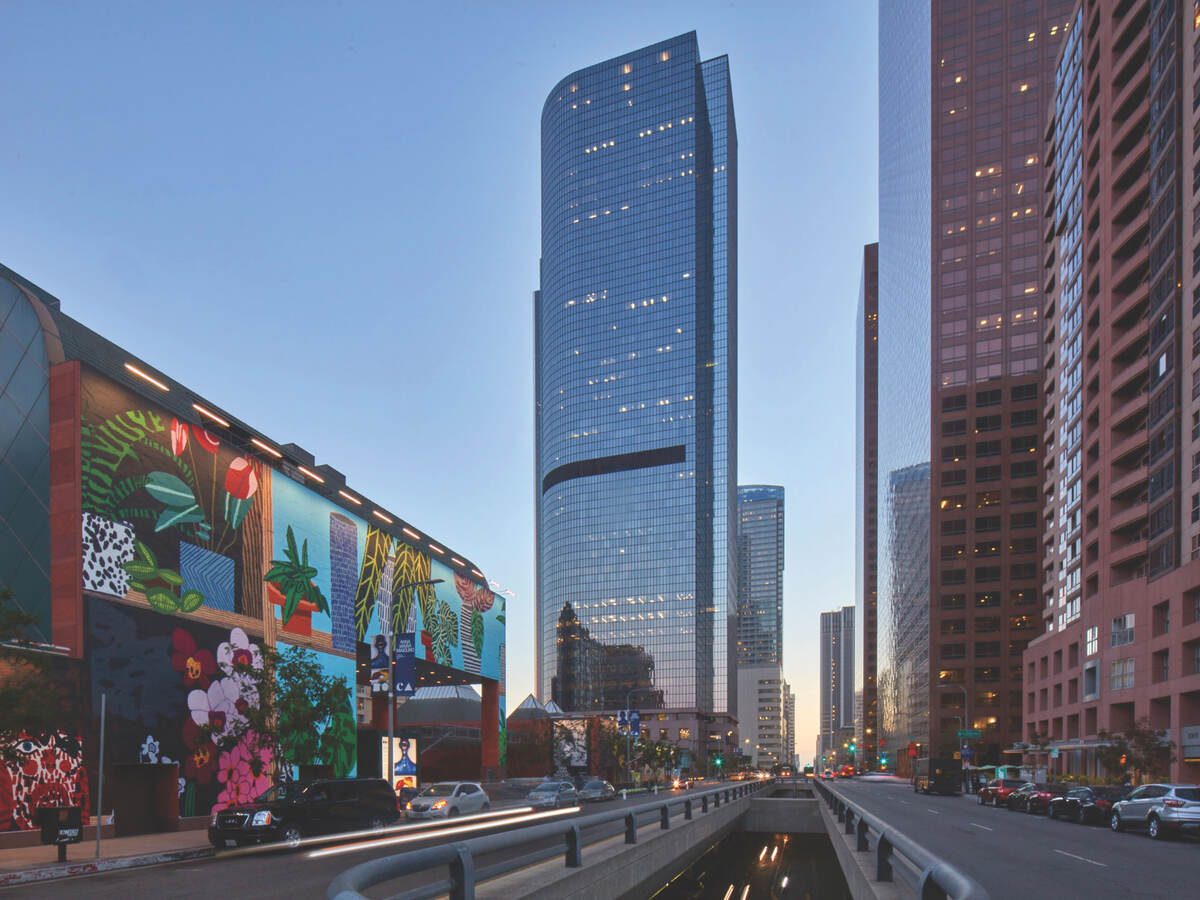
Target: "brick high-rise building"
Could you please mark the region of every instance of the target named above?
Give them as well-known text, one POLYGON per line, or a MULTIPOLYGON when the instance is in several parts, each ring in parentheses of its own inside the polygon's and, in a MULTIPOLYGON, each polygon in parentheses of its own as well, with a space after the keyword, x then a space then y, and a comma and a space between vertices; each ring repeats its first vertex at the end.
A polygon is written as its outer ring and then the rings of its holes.
POLYGON ((1025 736, 1059 752, 1038 759, 1056 772, 1104 774, 1095 756, 1101 732, 1120 733, 1144 718, 1156 729, 1168 729, 1178 757, 1168 771, 1148 774, 1188 782, 1200 780, 1200 296, 1199 115, 1189 89, 1200 74, 1200 24, 1192 5, 1138 0, 1126 4, 1079 4, 1061 56, 1045 150, 1051 176, 1042 229, 1049 239, 1044 251, 1046 352, 1045 385, 1046 488, 1042 618, 1047 632, 1025 650, 1025 736))
POLYGON ((878 746, 877 657, 878 447, 878 243, 864 246, 857 324, 857 362, 856 417, 857 447, 856 474, 856 598, 860 627, 856 633, 856 683, 861 686, 862 716, 856 723, 861 750, 858 761, 868 769, 874 769, 878 746))
POLYGON ((932 5, 931 152, 931 451, 929 743, 940 750, 957 747, 956 731, 963 721, 983 734, 977 747, 983 760, 1000 763, 1000 751, 1021 737, 1021 653, 1042 630, 1037 617, 1040 578, 1042 311, 1043 158, 1041 136, 1052 99, 1056 51, 1069 29, 1071 0, 967 4, 945 0, 932 5))

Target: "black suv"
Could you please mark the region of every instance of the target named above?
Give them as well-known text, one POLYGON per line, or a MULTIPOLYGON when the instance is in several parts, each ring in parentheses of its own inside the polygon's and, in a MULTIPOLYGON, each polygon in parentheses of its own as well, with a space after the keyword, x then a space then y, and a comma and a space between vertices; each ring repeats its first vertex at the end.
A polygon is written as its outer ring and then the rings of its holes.
POLYGON ((384 827, 398 821, 399 810, 395 795, 382 778, 355 779, 319 780, 306 783, 292 783, 275 786, 261 795, 252 803, 221 810, 212 816, 208 833, 210 843, 217 848, 282 841, 296 847, 303 837, 384 827))

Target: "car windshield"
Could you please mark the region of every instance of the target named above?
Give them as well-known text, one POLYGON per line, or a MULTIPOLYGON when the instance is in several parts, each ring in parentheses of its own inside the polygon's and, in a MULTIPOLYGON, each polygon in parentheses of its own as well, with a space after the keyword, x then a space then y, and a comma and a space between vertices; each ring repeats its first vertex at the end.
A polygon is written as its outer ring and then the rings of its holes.
POLYGON ((599 781, 592 781, 584 784, 583 788, 587 790, 603 790, 604 786, 604 783, 599 781))
POLYGON ((1001 786, 1006 787, 1016 788, 1024 786, 1025 783, 1015 779, 1003 779, 1001 785, 1001 786))
POLYGON ((442 797, 451 796, 457 785, 456 783, 436 783, 426 788, 420 795, 424 797, 442 797))
POLYGON ((1177 798, 1189 801, 1200 801, 1200 789, 1192 788, 1175 788, 1175 795, 1177 798))
POLYGON ((534 793, 545 792, 556 793, 559 789, 559 783, 547 782, 537 785, 533 790, 534 793))
POLYGON ((303 786, 294 783, 275 785, 255 798, 259 802, 276 802, 286 800, 294 799, 300 795, 304 789, 303 786))

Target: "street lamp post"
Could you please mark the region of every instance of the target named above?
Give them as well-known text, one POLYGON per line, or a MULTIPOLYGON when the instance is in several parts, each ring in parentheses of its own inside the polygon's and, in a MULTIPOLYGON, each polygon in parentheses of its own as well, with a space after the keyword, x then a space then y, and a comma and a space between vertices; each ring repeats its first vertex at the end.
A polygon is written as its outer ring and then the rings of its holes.
MULTIPOLYGON (((968 708, 968 695, 964 686, 960 684, 945 684, 938 686, 943 689, 954 688, 962 692, 963 698, 963 705, 962 714, 959 718, 962 727, 961 730, 966 731, 966 727, 969 721, 968 708)), ((968 738, 962 737, 961 741, 968 741, 968 738)))
POLYGON ((630 768, 631 764, 631 743, 632 723, 630 713, 630 704, 632 695, 639 692, 650 690, 650 688, 640 687, 631 688, 627 693, 626 698, 625 708, 627 716, 626 729, 626 741, 627 745, 626 760, 626 784, 630 784, 631 776, 630 768))
MULTIPOLYGON (((388 626, 389 630, 389 648, 390 652, 388 694, 388 782, 395 791, 394 745, 395 687, 395 666, 396 624, 394 616, 388 626)), ((433 579, 424 581, 407 583, 393 589, 393 596, 406 589, 430 586, 444 582, 444 579, 433 579)))

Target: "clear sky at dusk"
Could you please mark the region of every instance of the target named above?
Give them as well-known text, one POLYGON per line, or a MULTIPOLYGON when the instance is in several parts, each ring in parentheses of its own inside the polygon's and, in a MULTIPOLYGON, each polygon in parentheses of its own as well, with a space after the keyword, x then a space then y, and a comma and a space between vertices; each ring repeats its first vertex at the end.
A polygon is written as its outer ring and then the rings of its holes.
POLYGON ((63 299, 63 310, 282 442, 294 441, 348 475, 349 483, 462 551, 518 596, 508 604, 508 707, 514 707, 534 685, 534 505, 532 303, 540 250, 539 117, 546 94, 568 72, 694 28, 704 58, 729 54, 739 139, 739 482, 786 486, 785 673, 797 692, 797 753, 808 760, 817 728, 817 613, 853 602, 855 315, 863 244, 876 239, 876 8, 874 2, 679 3, 78 3, 10 0, 3 8, 5 51, 0 60, 6 129, 0 152, 0 261, 63 299))

